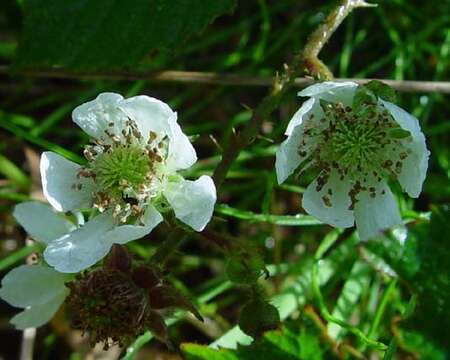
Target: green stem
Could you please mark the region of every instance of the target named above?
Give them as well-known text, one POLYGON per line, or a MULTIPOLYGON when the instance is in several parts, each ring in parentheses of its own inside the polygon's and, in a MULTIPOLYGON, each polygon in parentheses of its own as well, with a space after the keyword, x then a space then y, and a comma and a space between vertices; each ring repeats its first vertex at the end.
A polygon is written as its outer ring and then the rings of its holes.
POLYGON ((291 68, 298 69, 290 75, 284 76, 285 82, 280 82, 280 85, 271 94, 267 95, 253 112, 250 120, 240 134, 231 137, 227 148, 223 154, 220 162, 213 172, 213 179, 217 189, 219 190, 231 166, 242 150, 255 138, 259 131, 260 126, 264 120, 268 118, 278 107, 284 95, 294 82, 295 78, 299 73, 299 65, 297 65, 298 59, 296 65, 291 68))
POLYGON ((338 238, 339 237, 332 233, 328 236, 326 236, 316 252, 314 259, 315 259, 312 269, 311 278, 312 288, 314 295, 317 300, 321 314, 326 321, 334 323, 348 330, 348 331, 356 336, 364 343, 368 346, 381 350, 386 350, 387 346, 380 342, 371 339, 363 333, 360 329, 345 322, 331 315, 331 314, 327 308, 319 286, 318 275, 318 265, 323 254, 335 243, 338 238))
POLYGON ((175 228, 167 239, 163 241, 156 251, 150 259, 150 262, 156 264, 164 265, 164 264, 172 253, 177 250, 181 243, 185 240, 187 236, 185 232, 178 228, 175 228))
POLYGON ((319 245, 314 256, 314 259, 316 262, 320 260, 323 256, 332 246, 337 240, 339 235, 342 231, 338 229, 336 229, 327 234, 319 245))
POLYGON ((283 226, 304 226, 319 225, 323 223, 309 215, 298 214, 296 215, 285 215, 263 214, 258 214, 250 211, 237 209, 232 207, 225 204, 216 204, 215 209, 215 213, 244 220, 248 220, 254 222, 265 222, 271 224, 283 226))
POLYGON ((397 279, 393 279, 389 284, 381 299, 380 303, 377 309, 375 314, 374 319, 369 330, 368 337, 370 338, 374 336, 377 330, 380 323, 388 302, 394 290, 397 283, 397 279))

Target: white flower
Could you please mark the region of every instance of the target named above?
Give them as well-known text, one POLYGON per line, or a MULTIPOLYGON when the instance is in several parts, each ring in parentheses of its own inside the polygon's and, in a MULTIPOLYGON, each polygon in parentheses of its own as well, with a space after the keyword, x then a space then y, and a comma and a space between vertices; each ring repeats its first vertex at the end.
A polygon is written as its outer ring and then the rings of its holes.
MULTIPOLYGON (((60 237, 49 240, 44 255, 47 262, 60 272, 77 272, 94 264, 108 252, 113 243, 123 244, 146 235, 163 220, 162 213, 172 209, 176 217, 196 231, 201 231, 211 219, 216 198, 215 185, 210 177, 202 176, 196 181, 185 180, 177 171, 191 167, 197 160, 194 148, 177 123, 177 114, 166 104, 156 99, 145 96, 138 96, 127 99, 115 93, 102 93, 94 100, 77 107, 72 114, 73 119, 92 139, 92 144, 85 148, 86 165, 80 166, 53 152, 42 153, 40 168, 44 194, 51 205, 58 211, 73 212, 92 207, 98 210, 98 214, 81 227, 60 237)), ((26 227, 27 220, 21 223, 26 227)))
POLYGON ((281 145, 276 154, 276 170, 278 182, 282 184, 298 167, 303 171, 312 166, 321 172, 307 188, 303 196, 303 207, 308 213, 333 226, 346 228, 352 226, 356 222, 360 238, 365 240, 375 236, 385 229, 401 223, 401 218, 394 198, 387 184, 387 179, 396 179, 407 193, 412 197, 418 197, 427 171, 429 153, 417 119, 394 104, 377 97, 372 105, 367 105, 362 112, 353 108, 353 102, 358 85, 352 82, 326 82, 310 86, 298 94, 310 97, 295 114, 288 125, 286 132, 287 138, 281 145))
POLYGON ((57 272, 51 268, 41 265, 22 265, 12 270, 2 279, 0 291, 0 297, 13 306, 18 307, 25 308, 25 310, 14 316, 11 321, 18 329, 22 329, 41 326, 50 320, 64 301, 70 291, 64 285, 66 275, 57 272))

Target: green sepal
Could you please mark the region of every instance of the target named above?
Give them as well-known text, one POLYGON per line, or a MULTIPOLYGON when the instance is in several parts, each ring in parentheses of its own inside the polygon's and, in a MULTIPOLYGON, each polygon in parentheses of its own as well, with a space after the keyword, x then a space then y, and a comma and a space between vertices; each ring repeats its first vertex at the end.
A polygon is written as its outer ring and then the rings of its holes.
POLYGON ((386 84, 380 81, 376 80, 372 80, 362 86, 364 86, 368 89, 373 92, 374 95, 386 101, 388 101, 394 103, 397 101, 397 96, 396 92, 393 88, 386 84))
POLYGON ((358 86, 354 96, 352 106, 353 110, 356 114, 360 114, 366 109, 372 106, 376 106, 378 101, 377 97, 372 90, 363 85, 358 86))
POLYGON ((389 137, 395 139, 403 139, 407 138, 411 136, 410 132, 401 128, 392 128, 394 129, 390 129, 388 132, 389 137))
POLYGON ((365 84, 358 86, 354 96, 353 101, 352 108, 355 113, 360 114, 364 110, 378 104, 378 98, 391 102, 396 102, 396 95, 395 90, 388 85, 377 80, 372 80, 365 84))

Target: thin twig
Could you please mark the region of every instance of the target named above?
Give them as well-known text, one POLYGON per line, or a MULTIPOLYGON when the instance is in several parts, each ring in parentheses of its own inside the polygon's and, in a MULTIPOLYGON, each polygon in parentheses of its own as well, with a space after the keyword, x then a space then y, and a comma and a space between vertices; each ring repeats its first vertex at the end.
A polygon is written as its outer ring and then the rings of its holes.
MULTIPOLYGON (((0 74, 5 74, 30 77, 43 78, 71 79, 76 80, 123 80, 127 81, 142 80, 157 82, 198 84, 234 86, 267 87, 272 87, 275 81, 275 77, 265 76, 255 76, 233 73, 224 73, 181 71, 139 72, 116 71, 108 72, 73 72, 61 69, 45 70, 25 70, 12 74, 7 66, 0 66, 0 74)), ((387 79, 376 79, 385 83, 397 90, 403 92, 427 92, 450 93, 450 82, 428 81, 395 80, 387 79)), ((305 77, 297 77, 292 84, 292 87, 303 88, 316 82, 314 79, 305 77)), ((338 78, 333 81, 352 81, 359 84, 363 84, 375 79, 371 78, 366 79, 354 78, 338 78)), ((13 85, 7 85, 4 83, 0 85, 0 89, 5 91, 13 89, 13 85)), ((51 85, 45 84, 44 89, 53 89, 51 85)), ((35 92, 42 89, 40 88, 32 88, 35 92)))
POLYGON ((309 74, 319 79, 328 80, 333 78, 333 75, 326 65, 318 58, 320 52, 324 46, 343 21, 355 8, 362 7, 373 7, 377 5, 373 4, 370 4, 362 0, 345 0, 331 12, 326 19, 310 36, 307 43, 304 48, 302 53, 304 65, 309 74))

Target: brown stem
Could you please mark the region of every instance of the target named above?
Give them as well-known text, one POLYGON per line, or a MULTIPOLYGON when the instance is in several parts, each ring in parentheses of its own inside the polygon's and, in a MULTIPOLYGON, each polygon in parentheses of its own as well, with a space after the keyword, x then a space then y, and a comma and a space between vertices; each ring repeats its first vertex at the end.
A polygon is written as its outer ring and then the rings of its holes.
POLYGON ((327 17, 325 21, 310 35, 302 53, 304 65, 309 74, 316 78, 323 80, 328 80, 333 78, 333 75, 326 65, 318 58, 319 53, 339 26, 352 10, 359 7, 372 7, 377 5, 367 3, 363 0, 343 0, 340 5, 335 8, 327 17))
MULTIPOLYGON (((69 71, 62 69, 51 69, 49 70, 26 70, 18 72, 17 75, 31 77, 82 80, 123 80, 127 81, 138 80, 145 80, 154 82, 169 83, 201 84, 231 86, 272 87, 276 78, 269 76, 257 76, 235 73, 222 73, 187 71, 175 71, 143 72, 121 71, 83 72, 69 71)), ((402 92, 429 92, 450 93, 450 82, 440 81, 417 81, 407 80, 344 78, 336 78, 335 81, 352 81, 362 85, 372 80, 378 80, 385 83, 395 89, 402 92)), ((37 86, 30 85, 27 91, 33 94, 38 94, 48 92, 54 90, 55 86, 48 84, 41 84, 37 86)), ((309 77, 297 77, 292 86, 298 88, 303 88, 317 82, 309 77)), ((12 82, 3 81, 0 85, 0 93, 7 93, 14 92, 20 85, 12 82)), ((10 74, 9 67, 0 64, 0 74, 10 74)), ((74 91, 78 89, 74 84, 67 86, 65 90, 74 91)))

